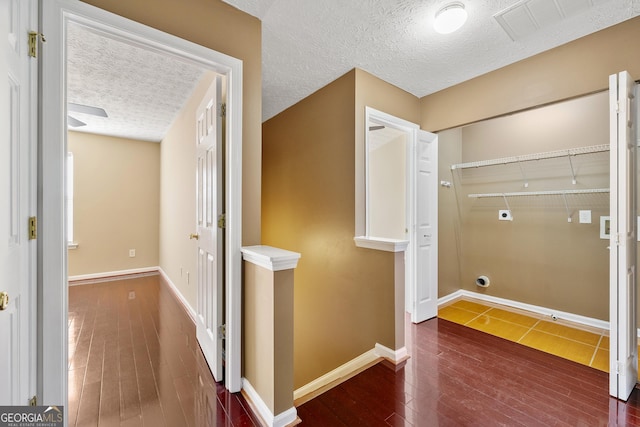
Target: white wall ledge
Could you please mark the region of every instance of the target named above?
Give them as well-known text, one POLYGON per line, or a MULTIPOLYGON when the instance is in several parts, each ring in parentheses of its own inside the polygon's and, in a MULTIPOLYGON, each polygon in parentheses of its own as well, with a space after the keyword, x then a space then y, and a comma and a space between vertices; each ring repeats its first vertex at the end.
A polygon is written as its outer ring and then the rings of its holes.
POLYGON ((377 237, 358 236, 354 238, 355 243, 357 247, 365 248, 384 251, 391 252, 405 252, 408 246, 409 241, 405 240, 381 238, 377 237))
POLYGON ((272 271, 277 271, 297 268, 298 261, 301 257, 300 253, 290 251, 269 246, 259 245, 243 247, 241 249, 244 260, 252 263, 272 271))

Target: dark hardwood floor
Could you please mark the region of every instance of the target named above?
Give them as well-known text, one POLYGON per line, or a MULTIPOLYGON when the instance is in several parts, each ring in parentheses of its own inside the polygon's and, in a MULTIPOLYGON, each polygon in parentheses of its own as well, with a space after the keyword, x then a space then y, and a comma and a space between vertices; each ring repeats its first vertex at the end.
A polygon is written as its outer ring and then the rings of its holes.
POLYGON ((254 426, 259 424, 248 408, 247 403, 240 394, 232 394, 214 381, 195 338, 195 326, 159 275, 140 278, 69 287, 69 404, 67 410, 69 426, 149 426, 153 427, 212 426, 254 426))
POLYGON ((299 407, 298 414, 304 426, 503 426, 640 426, 640 397, 636 388, 627 404, 608 396, 608 374, 604 372, 441 319, 433 319, 421 324, 410 326, 408 349, 411 357, 403 368, 396 371, 383 364, 378 364, 335 388, 299 407))
MULTIPOLYGON (((640 398, 636 389, 628 403, 609 398, 607 373, 444 320, 434 319, 418 325, 407 324, 407 345, 411 358, 398 371, 380 363, 297 408, 303 426, 538 426, 640 426, 640 398)), ((203 426, 255 426, 259 424, 242 395, 229 393, 213 379, 195 339, 195 328, 190 318, 158 275, 134 279, 71 287, 69 291, 69 406, 67 410, 69 426, 203 426)))

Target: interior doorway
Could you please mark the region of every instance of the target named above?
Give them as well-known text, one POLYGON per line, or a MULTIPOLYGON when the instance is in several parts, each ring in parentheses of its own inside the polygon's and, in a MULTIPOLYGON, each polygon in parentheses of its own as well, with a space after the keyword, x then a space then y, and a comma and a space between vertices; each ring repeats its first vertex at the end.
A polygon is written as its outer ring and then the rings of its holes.
POLYGON ((225 140, 227 163, 226 195, 228 223, 225 280, 231 290, 226 294, 227 320, 227 372, 225 385, 233 393, 241 389, 240 372, 240 257, 241 143, 242 104, 241 99, 242 66, 241 61, 79 2, 50 1, 43 4, 43 32, 47 33, 48 44, 41 57, 41 73, 45 81, 42 86, 42 134, 51 136, 41 148, 40 174, 43 198, 39 202, 39 215, 43 230, 41 249, 42 298, 48 302, 42 309, 42 352, 48 356, 43 371, 43 385, 42 396, 44 401, 65 404, 67 397, 66 363, 67 359, 67 271, 65 211, 64 203, 65 163, 67 150, 66 131, 66 89, 64 75, 66 28, 72 22, 163 53, 214 71, 227 77, 227 132, 225 140))

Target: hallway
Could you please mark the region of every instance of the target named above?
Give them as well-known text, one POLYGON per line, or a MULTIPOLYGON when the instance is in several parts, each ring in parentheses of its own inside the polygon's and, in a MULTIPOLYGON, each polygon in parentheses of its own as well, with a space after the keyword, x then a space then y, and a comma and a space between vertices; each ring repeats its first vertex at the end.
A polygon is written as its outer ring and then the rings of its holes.
POLYGON ((217 425, 250 426, 259 425, 249 414, 246 402, 240 394, 231 394, 214 381, 195 339, 195 325, 158 274, 144 277, 69 287, 69 406, 67 410, 69 426, 168 426, 202 426, 217 425))

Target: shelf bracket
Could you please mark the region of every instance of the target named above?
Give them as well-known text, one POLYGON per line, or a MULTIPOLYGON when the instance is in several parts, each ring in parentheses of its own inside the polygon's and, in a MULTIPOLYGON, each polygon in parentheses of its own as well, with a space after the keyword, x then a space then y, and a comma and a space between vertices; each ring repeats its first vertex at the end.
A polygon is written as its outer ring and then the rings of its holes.
POLYGON ((502 196, 506 206, 506 209, 510 211, 511 212, 511 216, 513 219, 513 213, 510 208, 507 198, 506 194, 504 193, 502 193, 502 196))
POLYGON ((566 195, 566 191, 562 193, 563 196, 565 207, 567 214, 567 222, 571 223, 572 221, 572 216, 570 211, 569 208, 566 195))
POLYGON ((524 188, 528 188, 529 183, 528 182, 523 166, 521 161, 519 160, 518 159, 518 164, 523 178, 524 184, 523 183, 524 188))
POLYGON ((572 184, 575 185, 577 184, 576 176, 572 162, 571 154, 569 154, 567 155, 569 162, 571 171, 572 179, 572 184))

